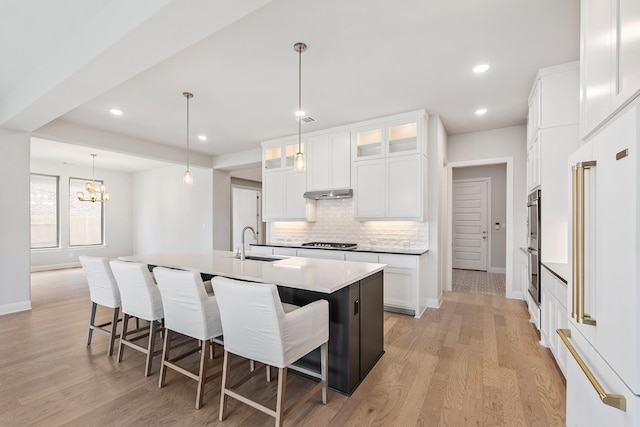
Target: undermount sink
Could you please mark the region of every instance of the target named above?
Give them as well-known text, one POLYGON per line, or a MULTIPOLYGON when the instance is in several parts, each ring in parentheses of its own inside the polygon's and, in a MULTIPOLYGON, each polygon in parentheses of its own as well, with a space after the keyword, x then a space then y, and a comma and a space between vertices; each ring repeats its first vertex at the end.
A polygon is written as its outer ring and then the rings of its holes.
POLYGON ((271 262, 283 259, 283 258, 272 257, 260 256, 248 255, 244 258, 247 260, 266 261, 271 262))

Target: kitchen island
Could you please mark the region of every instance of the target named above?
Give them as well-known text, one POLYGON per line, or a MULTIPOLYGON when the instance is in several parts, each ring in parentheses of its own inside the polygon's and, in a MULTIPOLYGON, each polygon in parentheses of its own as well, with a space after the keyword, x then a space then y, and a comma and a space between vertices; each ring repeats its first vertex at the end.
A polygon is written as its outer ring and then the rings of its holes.
MULTIPOLYGON (((119 257, 126 261, 144 262, 150 265, 191 270, 201 273, 205 279, 217 276, 262 283, 272 283, 277 285, 282 301, 301 306, 319 299, 326 299, 329 303, 329 388, 350 396, 383 354, 383 274, 384 264, 338 261, 297 257, 290 258, 261 256, 264 260, 247 259, 242 261, 234 256, 233 252, 209 250, 207 251, 152 254, 119 257)), ((295 363, 300 367, 320 372, 320 350, 316 350, 295 363)))

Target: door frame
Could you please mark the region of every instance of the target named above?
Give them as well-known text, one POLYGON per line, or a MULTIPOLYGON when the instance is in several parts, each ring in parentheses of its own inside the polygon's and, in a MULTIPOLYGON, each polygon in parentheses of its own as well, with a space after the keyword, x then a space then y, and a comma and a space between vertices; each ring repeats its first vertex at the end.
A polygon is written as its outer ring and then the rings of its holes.
POLYGON ((447 262, 445 274, 445 286, 444 291, 452 291, 452 285, 452 189, 452 178, 453 168, 460 167, 502 164, 506 164, 506 253, 505 268, 506 298, 523 299, 522 291, 518 286, 518 290, 514 290, 513 262, 514 256, 514 211, 513 202, 514 186, 513 157, 500 157, 498 158, 493 158, 453 162, 447 163, 447 205, 448 209, 447 228, 447 262))
MULTIPOLYGON (((457 183, 474 182, 487 182, 486 219, 487 239, 487 243, 485 265, 486 272, 492 272, 491 263, 491 231, 490 227, 491 221, 490 222, 491 214, 491 177, 476 177, 478 178, 460 179, 452 180, 452 193, 451 208, 453 209, 453 184, 457 183)), ((452 248, 451 257, 451 263, 453 260, 453 210, 451 212, 451 244, 452 248)))
MULTIPOLYGON (((266 240, 265 231, 265 222, 263 221, 262 202, 263 194, 262 187, 253 186, 250 184, 236 182, 231 183, 230 196, 230 207, 229 205, 230 213, 230 245, 233 246, 233 227, 234 223, 233 206, 233 189, 236 188, 254 191, 258 191, 260 200, 258 204, 258 211, 260 215, 259 230, 256 230, 259 237, 257 241, 258 244, 263 244, 266 240)), ((233 251, 236 249, 232 247, 229 249, 233 251)))

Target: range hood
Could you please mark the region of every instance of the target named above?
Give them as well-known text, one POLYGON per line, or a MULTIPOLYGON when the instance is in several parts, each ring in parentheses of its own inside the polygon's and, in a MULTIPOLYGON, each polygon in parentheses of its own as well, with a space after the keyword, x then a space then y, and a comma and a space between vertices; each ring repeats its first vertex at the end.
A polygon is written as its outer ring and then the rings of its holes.
POLYGON ((304 198, 316 200, 333 199, 353 198, 353 189, 339 189, 337 190, 329 190, 309 191, 304 193, 304 198))

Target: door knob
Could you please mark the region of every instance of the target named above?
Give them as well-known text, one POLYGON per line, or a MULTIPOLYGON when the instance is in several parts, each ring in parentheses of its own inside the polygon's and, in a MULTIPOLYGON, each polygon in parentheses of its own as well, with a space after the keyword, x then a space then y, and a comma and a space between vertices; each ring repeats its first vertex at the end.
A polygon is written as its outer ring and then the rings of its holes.
POLYGON ((482 231, 482 234, 485 235, 488 233, 486 231, 482 231))
POLYGON ((484 236, 481 238, 485 239, 488 237, 484 236))

